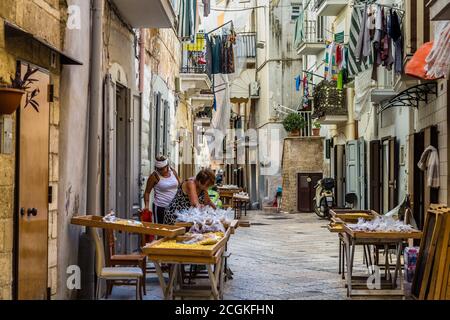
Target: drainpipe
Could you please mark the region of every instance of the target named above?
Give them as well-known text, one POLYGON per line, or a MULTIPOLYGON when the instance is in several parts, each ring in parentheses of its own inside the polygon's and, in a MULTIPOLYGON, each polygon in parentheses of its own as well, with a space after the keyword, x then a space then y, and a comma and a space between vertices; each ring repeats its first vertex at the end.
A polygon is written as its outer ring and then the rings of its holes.
POLYGON ((91 54, 91 59, 90 81, 89 88, 90 92, 89 119, 88 163, 87 207, 87 214, 98 215, 97 197, 100 173, 99 168, 100 137, 99 128, 100 112, 102 105, 102 73, 103 25, 102 20, 104 4, 104 0, 92 0, 91 54))
MULTIPOLYGON (((102 20, 104 4, 104 0, 92 0, 91 5, 91 37, 90 68, 89 91, 89 122, 88 143, 87 198, 87 214, 98 215, 97 206, 97 201, 100 179, 100 135, 99 131, 100 127, 100 112, 102 105, 102 56, 103 42, 102 35, 103 33, 102 20)), ((87 228, 86 232, 80 235, 80 240, 78 260, 79 265, 82 271, 81 283, 82 287, 78 294, 78 299, 83 300, 92 300, 94 296, 95 280, 94 263, 95 254, 94 245, 87 228)))
POLYGON ((145 73, 144 75, 145 67, 145 41, 146 31, 143 27, 140 30, 139 49, 140 47, 139 59, 140 57, 139 66, 139 89, 141 93, 144 91, 144 85, 145 73))

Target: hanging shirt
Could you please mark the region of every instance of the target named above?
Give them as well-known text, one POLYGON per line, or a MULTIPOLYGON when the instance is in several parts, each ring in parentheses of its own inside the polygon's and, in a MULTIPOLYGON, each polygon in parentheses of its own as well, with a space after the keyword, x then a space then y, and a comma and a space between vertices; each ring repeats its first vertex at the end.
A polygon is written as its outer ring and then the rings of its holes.
POLYGON ((300 75, 295 78, 295 83, 296 91, 300 91, 301 82, 301 78, 300 75))

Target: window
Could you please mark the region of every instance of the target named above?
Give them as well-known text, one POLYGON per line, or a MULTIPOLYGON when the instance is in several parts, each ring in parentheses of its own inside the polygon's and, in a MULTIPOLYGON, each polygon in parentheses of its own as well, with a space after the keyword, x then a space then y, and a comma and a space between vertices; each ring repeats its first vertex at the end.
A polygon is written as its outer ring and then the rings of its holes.
POLYGON ((294 4, 293 2, 292 7, 291 16, 291 20, 294 21, 299 17, 301 9, 301 4, 294 4))

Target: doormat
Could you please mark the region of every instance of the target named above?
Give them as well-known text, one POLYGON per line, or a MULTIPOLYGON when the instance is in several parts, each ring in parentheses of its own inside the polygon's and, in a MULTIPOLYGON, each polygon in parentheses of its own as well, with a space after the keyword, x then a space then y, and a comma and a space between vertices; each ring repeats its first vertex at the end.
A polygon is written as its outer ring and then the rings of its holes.
POLYGON ((269 224, 261 223, 253 222, 255 223, 251 223, 251 226, 265 226, 269 224))

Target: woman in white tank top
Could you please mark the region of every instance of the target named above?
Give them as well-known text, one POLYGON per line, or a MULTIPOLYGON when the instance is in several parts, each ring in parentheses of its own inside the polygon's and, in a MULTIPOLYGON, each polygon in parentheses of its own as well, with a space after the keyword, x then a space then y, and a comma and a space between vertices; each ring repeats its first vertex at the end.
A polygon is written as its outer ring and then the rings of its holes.
POLYGON ((148 179, 144 196, 145 209, 149 209, 149 200, 151 191, 154 190, 154 198, 152 210, 154 215, 154 222, 162 224, 163 223, 166 209, 169 205, 175 196, 180 182, 177 173, 169 165, 168 158, 160 156, 156 158, 155 170, 148 179))

